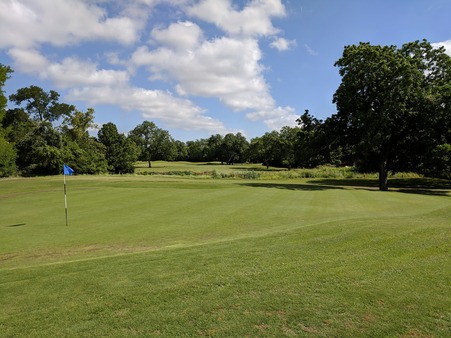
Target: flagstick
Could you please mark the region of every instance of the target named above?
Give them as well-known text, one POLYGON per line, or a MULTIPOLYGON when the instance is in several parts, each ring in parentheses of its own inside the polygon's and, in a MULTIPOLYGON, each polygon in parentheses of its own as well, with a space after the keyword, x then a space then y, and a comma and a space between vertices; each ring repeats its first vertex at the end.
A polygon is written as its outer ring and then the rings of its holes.
POLYGON ((63 177, 64 175, 64 198, 65 210, 65 214, 66 226, 68 226, 68 218, 67 203, 66 186, 66 176, 64 173, 63 177))

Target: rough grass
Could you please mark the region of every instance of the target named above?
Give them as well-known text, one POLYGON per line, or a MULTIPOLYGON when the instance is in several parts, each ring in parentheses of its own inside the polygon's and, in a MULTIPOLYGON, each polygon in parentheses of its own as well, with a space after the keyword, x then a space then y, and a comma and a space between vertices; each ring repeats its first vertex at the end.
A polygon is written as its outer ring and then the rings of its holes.
POLYGON ((130 176, 68 177, 69 226, 65 227, 62 177, 0 180, 0 336, 46 337, 51 336, 219 336, 371 336, 440 337, 449 335, 451 322, 451 270, 450 259, 451 211, 450 182, 421 179, 398 179, 390 192, 378 192, 376 179, 332 180, 328 179, 246 180, 218 180, 165 175, 159 176, 130 176))
MULTIPOLYGON (((177 162, 155 161, 149 169, 147 162, 138 162, 136 168, 136 174, 141 175, 174 176, 188 176, 219 179, 223 178, 254 179, 261 179, 265 180, 276 179, 328 178, 342 179, 357 178, 361 178, 369 179, 378 177, 376 173, 360 173, 351 167, 343 167, 323 166, 312 169, 295 169, 289 170, 285 168, 267 167, 260 164, 242 164, 226 165, 219 162, 202 162, 198 163, 186 162, 177 162)), ((423 177, 415 173, 403 173, 390 174, 390 178, 420 178, 423 177)))

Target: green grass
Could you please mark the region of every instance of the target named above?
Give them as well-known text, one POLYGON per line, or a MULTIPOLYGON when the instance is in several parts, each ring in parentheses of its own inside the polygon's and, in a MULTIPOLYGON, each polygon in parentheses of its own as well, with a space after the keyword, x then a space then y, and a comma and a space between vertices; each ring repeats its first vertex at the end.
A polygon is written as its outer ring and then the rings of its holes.
MULTIPOLYGON (((201 162, 197 163, 185 162, 176 162, 154 161, 150 169, 147 162, 138 162, 135 170, 136 174, 141 175, 174 176, 187 176, 207 178, 221 179, 225 178, 274 180, 285 179, 314 178, 357 179, 364 179, 377 178, 377 173, 360 173, 351 167, 322 166, 314 169, 300 168, 289 170, 285 168, 273 167, 268 168, 259 164, 244 164, 240 163, 232 165, 226 165, 219 162, 201 162)), ((415 173, 407 172, 390 174, 390 178, 422 178, 422 176, 415 173)))
POLYGON ((390 192, 378 192, 376 179, 333 180, 327 179, 248 180, 218 180, 204 177, 158 176, 73 176, 67 178, 69 214, 69 226, 65 227, 62 177, 0 179, 0 337, 150 336, 286 337, 303 336, 365 336, 444 337, 449 335, 451 323, 451 267, 450 263, 451 207, 451 190, 448 182, 422 179, 396 179, 390 192))

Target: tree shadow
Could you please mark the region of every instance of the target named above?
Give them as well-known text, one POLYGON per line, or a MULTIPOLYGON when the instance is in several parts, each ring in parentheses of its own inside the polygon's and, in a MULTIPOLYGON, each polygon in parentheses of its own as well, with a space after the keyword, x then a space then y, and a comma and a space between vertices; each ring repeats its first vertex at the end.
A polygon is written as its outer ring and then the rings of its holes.
POLYGON ((26 223, 17 223, 19 224, 14 224, 8 225, 5 227, 17 227, 26 225, 26 223))
POLYGON ((266 166, 258 167, 253 167, 249 168, 243 167, 234 167, 230 166, 228 169, 236 170, 241 171, 249 171, 268 172, 277 172, 288 171, 288 169, 282 168, 271 168, 267 169, 266 166))
POLYGON ((437 190, 419 189, 413 188, 415 189, 398 189, 397 191, 402 193, 417 194, 427 195, 440 196, 451 196, 451 191, 441 190, 437 190))
POLYGON ((320 185, 305 184, 277 183, 240 183, 240 185, 249 187, 264 188, 283 189, 297 191, 295 190, 312 191, 318 191, 334 189, 344 189, 338 186, 320 185))
MULTIPOLYGON (((389 179, 388 182, 389 191, 394 191, 404 193, 429 195, 444 196, 451 196, 451 181, 438 179, 424 178, 399 178, 395 179, 389 179)), ((378 179, 318 179, 309 181, 307 183, 315 185, 327 185, 343 187, 352 187, 356 189, 362 189, 372 191, 378 191, 378 179)))

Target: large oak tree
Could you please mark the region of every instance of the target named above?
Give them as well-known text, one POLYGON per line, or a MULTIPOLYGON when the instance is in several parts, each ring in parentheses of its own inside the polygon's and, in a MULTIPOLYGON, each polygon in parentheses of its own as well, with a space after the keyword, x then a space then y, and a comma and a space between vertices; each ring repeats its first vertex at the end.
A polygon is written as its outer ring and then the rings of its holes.
POLYGON ((356 160, 367 161, 374 159, 378 166, 380 190, 388 190, 387 179, 388 173, 400 158, 408 159, 431 150, 435 146, 446 141, 449 136, 446 125, 450 119, 450 90, 451 62, 443 48, 434 48, 427 41, 407 43, 400 48, 393 46, 377 46, 366 43, 344 47, 343 56, 335 63, 343 80, 333 97, 337 107, 337 113, 334 117, 339 125, 343 126, 342 137, 347 146, 351 146, 356 160))

